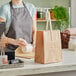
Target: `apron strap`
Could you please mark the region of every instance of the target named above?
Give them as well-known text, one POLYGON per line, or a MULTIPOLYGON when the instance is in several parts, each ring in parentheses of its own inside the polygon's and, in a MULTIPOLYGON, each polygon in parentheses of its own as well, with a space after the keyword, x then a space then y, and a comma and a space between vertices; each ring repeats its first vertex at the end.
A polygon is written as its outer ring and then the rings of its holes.
POLYGON ((11 0, 9 3, 11 8, 13 9, 12 2, 11 0))
POLYGON ((24 7, 26 7, 25 3, 23 2, 22 2, 24 7))

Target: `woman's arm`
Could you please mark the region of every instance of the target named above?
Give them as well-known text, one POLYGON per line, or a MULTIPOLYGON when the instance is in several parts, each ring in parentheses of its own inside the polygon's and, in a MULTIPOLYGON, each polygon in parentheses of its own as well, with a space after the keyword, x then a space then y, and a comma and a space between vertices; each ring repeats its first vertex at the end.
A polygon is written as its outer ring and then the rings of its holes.
POLYGON ((36 23, 37 25, 36 20, 36 16, 34 16, 33 19, 33 23, 32 34, 33 45, 34 49, 36 45, 36 32, 37 30, 36 23))
POLYGON ((20 38, 18 39, 14 39, 6 37, 2 37, 1 40, 0 44, 1 42, 0 46, 1 45, 2 48, 5 48, 7 44, 17 45, 22 46, 26 46, 27 44, 28 43, 24 40, 20 38))

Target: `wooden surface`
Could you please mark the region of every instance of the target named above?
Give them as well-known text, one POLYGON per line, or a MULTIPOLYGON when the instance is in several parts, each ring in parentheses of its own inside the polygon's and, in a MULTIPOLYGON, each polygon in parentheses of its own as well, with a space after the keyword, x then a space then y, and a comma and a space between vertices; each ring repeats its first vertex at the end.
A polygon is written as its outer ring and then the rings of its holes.
POLYGON ((34 54, 35 56, 34 52, 23 53, 21 48, 20 47, 16 49, 15 55, 16 57, 27 58, 29 59, 34 58, 34 54))

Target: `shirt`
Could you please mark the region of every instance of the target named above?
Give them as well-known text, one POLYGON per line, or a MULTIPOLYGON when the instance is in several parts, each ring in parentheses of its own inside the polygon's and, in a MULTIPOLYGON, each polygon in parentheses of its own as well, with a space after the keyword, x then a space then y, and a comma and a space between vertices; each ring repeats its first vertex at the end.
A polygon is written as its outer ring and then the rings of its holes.
MULTIPOLYGON (((7 3, 6 4, 1 6, 0 9, 0 17, 6 20, 6 34, 8 32, 9 28, 10 25, 12 20, 11 19, 11 10, 10 5, 11 4, 7 3)), ((34 5, 30 3, 26 3, 24 2, 26 6, 26 7, 28 10, 32 18, 33 17, 36 15, 36 10, 34 5)), ((22 3, 21 5, 13 5, 13 8, 19 8, 24 7, 22 3)))

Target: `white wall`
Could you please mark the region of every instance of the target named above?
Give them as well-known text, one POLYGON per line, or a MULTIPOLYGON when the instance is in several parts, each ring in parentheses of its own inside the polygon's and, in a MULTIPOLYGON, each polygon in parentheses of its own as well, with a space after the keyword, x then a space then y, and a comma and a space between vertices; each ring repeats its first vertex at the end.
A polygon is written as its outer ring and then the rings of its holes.
POLYGON ((72 27, 76 27, 76 0, 71 0, 71 25, 72 27))
POLYGON ((11 0, 0 0, 0 6, 10 1, 11 0))

